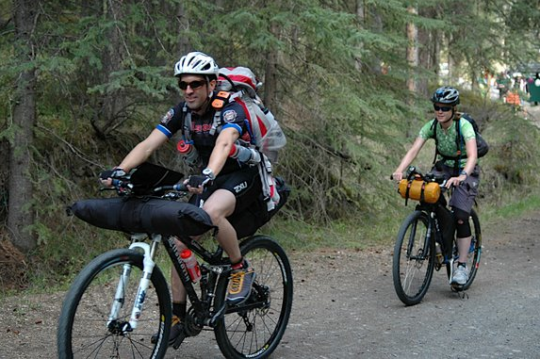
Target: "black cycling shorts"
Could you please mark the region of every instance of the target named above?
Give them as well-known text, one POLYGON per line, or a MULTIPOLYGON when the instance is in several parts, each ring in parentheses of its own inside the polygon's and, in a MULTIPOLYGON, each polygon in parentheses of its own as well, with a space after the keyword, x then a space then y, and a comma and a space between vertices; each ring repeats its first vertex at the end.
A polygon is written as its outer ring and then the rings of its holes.
POLYGON ((234 212, 239 212, 249 207, 253 202, 257 200, 262 192, 262 186, 258 166, 254 166, 252 167, 246 167, 230 173, 222 175, 218 175, 213 184, 205 189, 205 191, 200 195, 193 196, 192 201, 198 205, 199 205, 201 200, 205 200, 210 197, 211 194, 218 189, 224 189, 229 191, 235 195, 237 203, 234 212))

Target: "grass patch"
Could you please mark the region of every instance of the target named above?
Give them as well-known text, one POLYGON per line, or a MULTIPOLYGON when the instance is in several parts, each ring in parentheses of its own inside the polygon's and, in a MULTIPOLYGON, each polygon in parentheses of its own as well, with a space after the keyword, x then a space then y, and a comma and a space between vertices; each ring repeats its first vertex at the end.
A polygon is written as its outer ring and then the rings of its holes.
POLYGON ((488 226, 491 222, 492 223, 519 217, 532 211, 540 209, 540 194, 529 195, 525 198, 521 198, 515 194, 513 197, 511 193, 506 195, 506 203, 498 206, 485 206, 482 211, 482 218, 488 226))
POLYGON ((325 226, 310 224, 300 221, 277 219, 260 231, 276 239, 286 250, 303 251, 311 251, 321 248, 328 248, 360 250, 374 246, 391 245, 394 241, 402 221, 414 209, 414 205, 410 204, 407 207, 403 206, 391 214, 382 214, 373 218, 364 218, 360 215, 358 219, 353 219, 334 221, 325 226))

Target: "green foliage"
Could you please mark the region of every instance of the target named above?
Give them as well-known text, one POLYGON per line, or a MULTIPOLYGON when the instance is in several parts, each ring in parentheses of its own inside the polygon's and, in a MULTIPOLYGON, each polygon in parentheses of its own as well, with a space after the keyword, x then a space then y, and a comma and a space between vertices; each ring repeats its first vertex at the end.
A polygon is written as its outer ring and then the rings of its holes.
MULTIPOLYGON (((482 70, 493 69, 498 62, 514 64, 536 61, 538 33, 535 26, 540 18, 537 2, 417 0, 418 16, 407 12, 410 1, 394 0, 341 1, 287 0, 176 1, 178 0, 135 2, 44 2, 38 9, 36 61, 32 64, 18 64, 14 57, 19 47, 14 43, 14 22, 4 22, 6 11, 0 10, 0 53, 0 141, 11 142, 17 129, 11 124, 12 96, 16 78, 26 65, 38 68, 38 122, 36 126, 31 173, 35 188, 33 207, 37 220, 33 228, 40 240, 37 255, 41 262, 38 274, 44 277, 69 276, 99 251, 123 244, 124 237, 98 230, 65 215, 65 206, 80 198, 98 196, 95 179, 99 172, 116 164, 158 123, 160 116, 179 100, 171 68, 184 52, 196 49, 213 55, 221 66, 242 65, 251 67, 268 86, 274 80, 267 72, 275 69, 276 91, 271 107, 285 129, 289 143, 276 170, 294 188, 288 204, 270 230, 296 239, 291 247, 342 245, 359 248, 371 241, 388 240, 407 211, 388 178, 415 137, 420 125, 427 121, 430 105, 423 94, 409 94, 405 83, 412 74, 436 87, 439 61, 453 60, 452 84, 460 77, 475 78, 482 70), (422 49, 430 59, 421 70, 409 68, 406 58, 408 42, 404 28, 412 22, 423 32, 422 49)), ((537 129, 473 92, 464 92, 464 109, 475 116, 493 147, 483 162, 482 198, 488 205, 505 203, 516 188, 529 190, 539 185, 535 171, 539 161, 537 129)), ((179 166, 174 157, 173 143, 151 159, 166 166, 179 166)), ((428 170, 434 153, 425 148, 418 161, 428 170)), ((1 206, 6 207, 7 187, 0 181, 1 206)), ((7 169, 0 169, 0 179, 7 177, 7 169)))

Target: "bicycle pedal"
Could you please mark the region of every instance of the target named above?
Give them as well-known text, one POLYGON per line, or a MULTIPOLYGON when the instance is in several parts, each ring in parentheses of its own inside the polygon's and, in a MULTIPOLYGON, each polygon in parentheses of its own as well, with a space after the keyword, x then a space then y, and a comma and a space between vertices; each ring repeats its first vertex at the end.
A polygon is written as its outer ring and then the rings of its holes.
POLYGON ((187 336, 183 331, 175 340, 174 344, 172 345, 173 349, 177 350, 180 346, 184 340, 187 336))
POLYGON ((456 283, 451 283, 451 287, 452 291, 456 292, 460 292, 464 291, 464 286, 460 284, 456 283))

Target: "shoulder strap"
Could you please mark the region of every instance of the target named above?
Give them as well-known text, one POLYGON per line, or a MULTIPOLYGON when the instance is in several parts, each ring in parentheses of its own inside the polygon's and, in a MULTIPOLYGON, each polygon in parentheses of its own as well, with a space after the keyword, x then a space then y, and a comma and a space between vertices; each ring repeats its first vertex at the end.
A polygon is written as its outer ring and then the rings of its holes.
POLYGON ((214 116, 211 129, 210 128, 209 134, 213 136, 216 132, 221 124, 221 117, 222 109, 230 102, 231 98, 231 93, 226 91, 220 91, 214 95, 211 105, 215 110, 214 116))
POLYGON ((433 137, 435 141, 435 153, 433 161, 433 164, 435 164, 437 160, 437 157, 439 153, 438 148, 438 143, 436 130, 437 126, 437 120, 435 119, 434 118, 431 127, 431 128, 433 132, 433 137))
MULTIPOLYGON (((460 164, 462 156, 461 143, 463 142, 459 139, 462 137, 461 132, 461 123, 460 121, 461 117, 461 113, 456 112, 456 119, 454 120, 456 124, 456 135, 457 157, 451 157, 445 156, 441 154, 441 156, 445 159, 454 161, 454 169, 459 173, 460 168, 460 164)), ((436 144, 435 156, 434 157, 433 164, 435 164, 437 160, 437 155, 439 155, 437 138, 436 134, 437 122, 435 118, 432 126, 435 140, 436 144)))
POLYGON ((192 112, 188 111, 187 103, 184 103, 183 110, 182 108, 183 114, 181 128, 182 137, 185 142, 189 144, 191 144, 192 143, 191 138, 191 113, 192 112))
POLYGON ((456 175, 458 175, 460 171, 462 155, 463 151, 462 150, 462 145, 464 141, 462 141, 461 124, 461 117, 460 113, 458 117, 457 115, 456 126, 456 137, 457 155, 457 159, 454 160, 454 170, 456 175))
POLYGON ((464 141, 461 141, 462 136, 461 129, 461 124, 460 117, 458 117, 456 121, 455 119, 456 127, 456 137, 457 155, 460 156, 461 156, 462 152, 462 142, 464 141))

